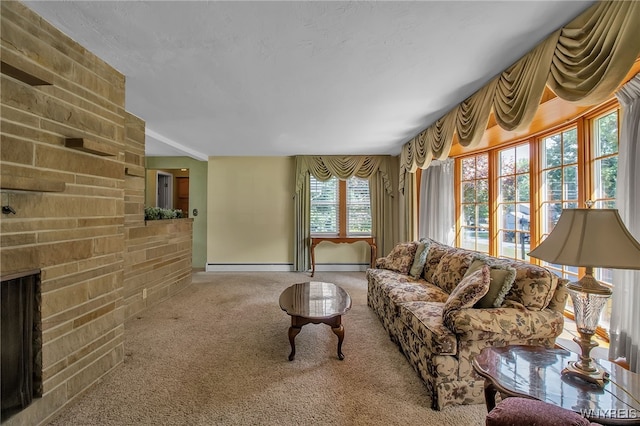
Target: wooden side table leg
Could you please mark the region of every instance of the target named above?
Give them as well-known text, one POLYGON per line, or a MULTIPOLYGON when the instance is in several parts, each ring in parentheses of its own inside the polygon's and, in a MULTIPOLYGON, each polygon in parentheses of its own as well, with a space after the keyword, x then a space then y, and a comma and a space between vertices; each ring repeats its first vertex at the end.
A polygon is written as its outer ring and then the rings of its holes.
POLYGON ((344 360, 344 356, 342 352, 342 345, 344 338, 344 328, 342 324, 340 324, 331 328, 335 335, 336 334, 338 338, 337 355, 340 360, 344 360))
POLYGON ((311 262, 312 268, 311 277, 313 277, 315 273, 315 243, 314 245, 312 241, 310 248, 311 262))
POLYGON ((370 267, 373 268, 375 267, 375 263, 377 252, 377 247, 375 243, 372 243, 371 246, 371 250, 370 267))
POLYGON ((488 412, 494 409, 496 404, 495 399, 497 393, 497 389, 496 389, 491 381, 485 378, 484 390, 485 400, 488 412))
POLYGON ((291 352, 288 358, 289 361, 292 361, 294 359, 296 351, 295 348, 295 337, 299 334, 301 330, 301 326, 293 326, 293 325, 289 328, 288 333, 288 335, 291 348, 291 352))

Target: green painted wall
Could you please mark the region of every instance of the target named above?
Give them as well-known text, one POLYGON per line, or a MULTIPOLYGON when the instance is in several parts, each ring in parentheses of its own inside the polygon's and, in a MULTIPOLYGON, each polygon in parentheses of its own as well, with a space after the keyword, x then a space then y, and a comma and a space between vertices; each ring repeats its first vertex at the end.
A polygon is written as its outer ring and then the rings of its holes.
POLYGON ((185 168, 189 169, 189 217, 194 218, 193 227, 193 251, 192 266, 195 268, 205 268, 207 257, 207 201, 208 163, 204 161, 200 161, 187 157, 146 157, 146 166, 147 170, 154 169, 178 169, 185 168), (193 216, 193 209, 198 209, 198 216, 193 216))

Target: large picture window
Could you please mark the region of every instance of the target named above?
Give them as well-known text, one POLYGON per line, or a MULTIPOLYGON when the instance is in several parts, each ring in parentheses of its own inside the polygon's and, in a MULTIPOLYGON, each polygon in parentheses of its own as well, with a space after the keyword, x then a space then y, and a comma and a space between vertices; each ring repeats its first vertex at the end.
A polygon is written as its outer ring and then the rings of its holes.
MULTIPOLYGON (((619 110, 616 102, 611 102, 555 130, 526 137, 519 141, 511 141, 509 146, 496 146, 485 151, 456 158, 459 178, 457 182, 458 200, 457 246, 488 253, 494 256, 538 262, 527 257, 534 242, 541 242, 552 232, 564 208, 585 208, 587 199, 595 202, 594 208, 615 208, 618 165, 619 110)), ((579 267, 541 263, 559 276, 575 281, 584 273, 579 267)), ((594 272, 599 281, 614 287, 612 269, 596 268, 594 272)), ((603 326, 609 327, 610 303, 603 312, 600 322, 603 326)), ((572 308, 570 302, 567 307, 569 313, 572 308)), ((607 334, 602 329, 600 335, 607 334)))
POLYGON ((368 180, 355 177, 345 180, 340 180, 334 176, 325 182, 310 176, 310 194, 311 198, 310 207, 310 230, 312 235, 343 237, 358 236, 370 236, 372 224, 369 185, 368 180))

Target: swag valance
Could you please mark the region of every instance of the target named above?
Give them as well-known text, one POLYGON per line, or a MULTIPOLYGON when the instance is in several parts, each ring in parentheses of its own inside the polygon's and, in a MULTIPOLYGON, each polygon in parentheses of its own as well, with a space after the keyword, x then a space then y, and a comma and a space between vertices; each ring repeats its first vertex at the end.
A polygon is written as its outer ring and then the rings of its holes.
POLYGON ((305 177, 307 173, 312 175, 319 180, 325 181, 335 176, 341 179, 347 179, 354 176, 365 179, 369 179, 374 173, 379 172, 384 182, 385 191, 392 196, 392 186, 389 178, 387 161, 385 156, 298 156, 296 163, 296 193, 300 192, 304 185, 305 177))
POLYGON ((537 109, 546 85, 560 98, 584 105, 593 105, 603 102, 618 87, 640 53, 640 1, 603 1, 594 5, 568 24, 555 32, 530 52, 444 116, 404 145, 401 155, 399 188, 403 192, 406 173, 413 173, 419 168, 426 169, 433 159, 444 160, 449 154, 455 133, 460 144, 465 147, 474 147, 479 143, 484 133, 492 110, 499 125, 506 130, 519 130, 530 123, 537 109))

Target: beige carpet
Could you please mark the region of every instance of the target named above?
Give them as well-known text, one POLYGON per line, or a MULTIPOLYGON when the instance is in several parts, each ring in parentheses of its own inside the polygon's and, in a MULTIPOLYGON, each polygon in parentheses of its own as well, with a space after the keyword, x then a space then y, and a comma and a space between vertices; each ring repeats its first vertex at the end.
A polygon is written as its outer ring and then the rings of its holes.
POLYGON ((290 349, 287 333, 291 318, 279 308, 278 299, 282 290, 293 283, 309 281, 309 275, 300 273, 211 273, 199 272, 194 274, 192 285, 181 293, 126 323, 124 363, 51 421, 51 425, 401 425, 410 424, 452 426, 483 425, 486 412, 484 405, 449 407, 440 412, 431 410, 425 386, 397 348, 389 339, 378 319, 366 304, 366 281, 364 273, 317 273, 314 280, 334 282, 349 292, 353 301, 352 309, 342 318, 345 327, 344 362, 336 358, 337 338, 326 325, 306 324, 296 339, 296 359, 290 363, 287 359, 290 349))

